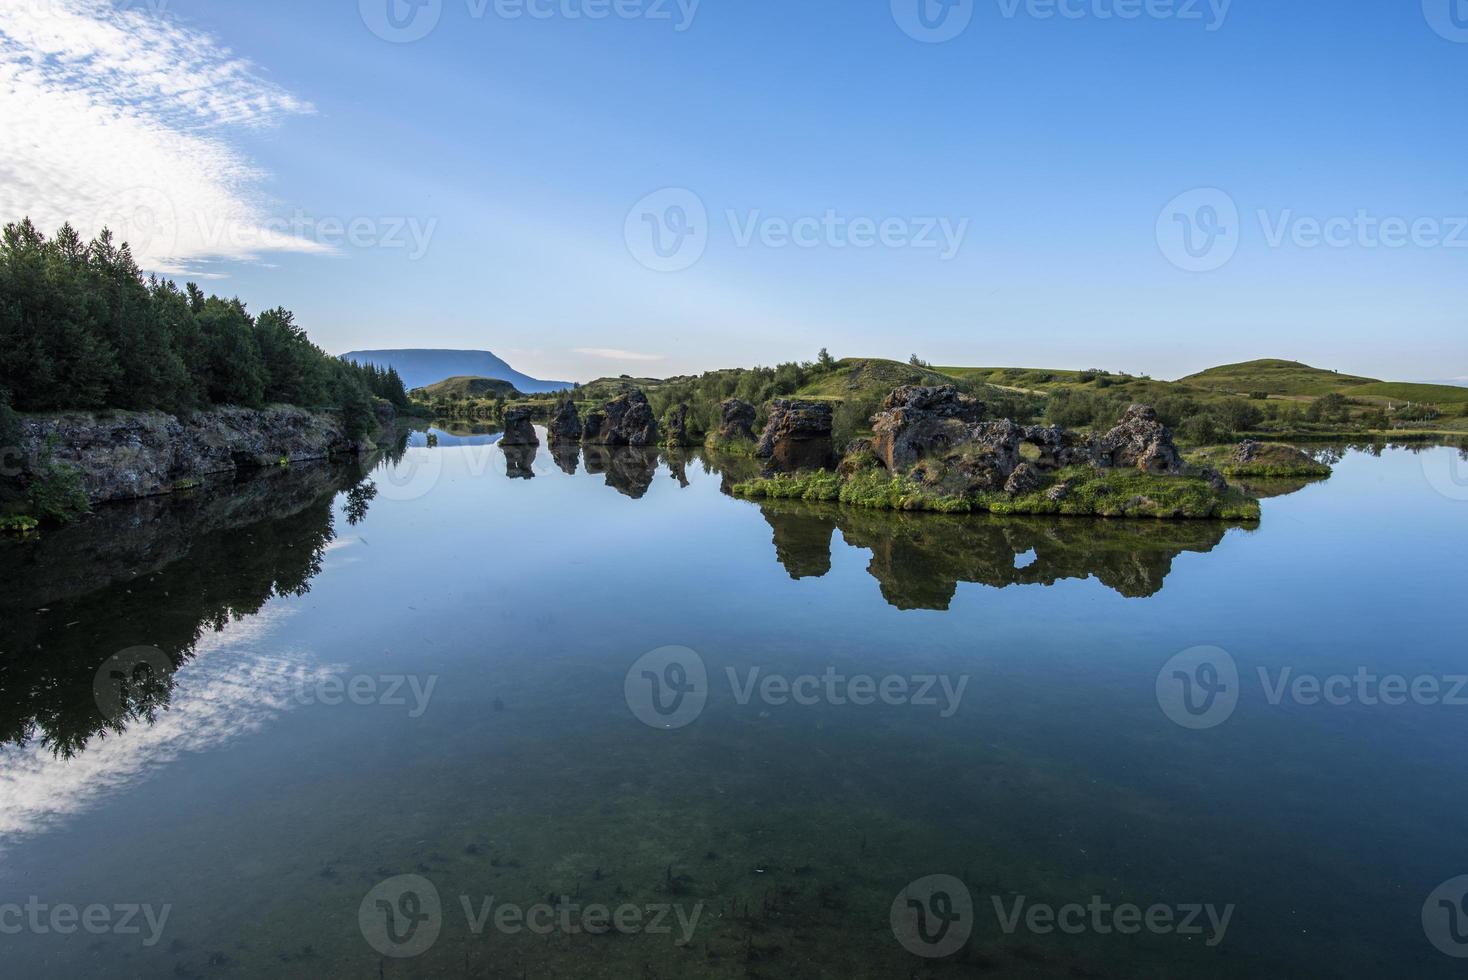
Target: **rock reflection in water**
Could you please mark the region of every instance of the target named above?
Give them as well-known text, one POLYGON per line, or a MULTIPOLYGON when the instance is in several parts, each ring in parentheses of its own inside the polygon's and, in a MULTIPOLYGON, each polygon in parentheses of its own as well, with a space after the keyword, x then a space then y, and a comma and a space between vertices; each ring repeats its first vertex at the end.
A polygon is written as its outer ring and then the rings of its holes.
POLYGON ((535 475, 533 465, 537 452, 537 447, 530 445, 505 445, 501 443, 500 447, 505 456, 506 468, 506 476, 511 479, 533 479, 535 475))
POLYGON ((656 474, 658 463, 657 449, 637 447, 624 447, 610 448, 598 445, 585 445, 583 451, 587 473, 606 475, 606 484, 626 496, 636 499, 643 497, 649 490, 656 474))
POLYGON ((871 550, 870 574, 879 581, 883 598, 899 609, 948 609, 961 581, 1000 588, 1018 584, 1051 585, 1060 580, 1093 578, 1126 597, 1147 597, 1160 591, 1176 556, 1183 552, 1207 553, 1222 540, 1230 525, 1208 521, 1113 521, 1067 518, 1029 518, 897 513, 792 501, 770 501, 759 504, 773 531, 777 559, 794 578, 825 575, 831 568, 831 532, 838 529, 849 546, 871 550), (1032 562, 1020 559, 1034 551, 1032 562))

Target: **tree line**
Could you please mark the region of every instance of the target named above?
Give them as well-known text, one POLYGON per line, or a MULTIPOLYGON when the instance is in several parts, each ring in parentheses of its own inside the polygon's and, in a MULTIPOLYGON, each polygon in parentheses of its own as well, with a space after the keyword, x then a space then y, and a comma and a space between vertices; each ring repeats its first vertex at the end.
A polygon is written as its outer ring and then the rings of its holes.
POLYGON ((195 284, 143 276, 126 243, 117 244, 106 229, 88 243, 68 224, 48 239, 26 218, 6 226, 0 240, 0 425, 13 418, 9 408, 23 412, 114 409, 159 410, 178 415, 217 405, 256 407, 279 403, 340 412, 348 436, 358 439, 376 429, 376 397, 406 409, 409 399, 397 371, 335 359, 313 343, 290 311, 278 306, 252 316, 239 299, 206 294, 195 284))

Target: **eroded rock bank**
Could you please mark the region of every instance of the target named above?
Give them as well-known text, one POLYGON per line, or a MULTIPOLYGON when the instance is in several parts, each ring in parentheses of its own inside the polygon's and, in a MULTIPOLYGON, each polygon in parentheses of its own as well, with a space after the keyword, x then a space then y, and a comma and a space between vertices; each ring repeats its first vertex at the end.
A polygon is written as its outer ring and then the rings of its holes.
POLYGON ((21 417, 18 460, 6 460, 7 468, 16 468, 22 482, 27 482, 57 464, 75 472, 90 503, 144 498, 195 485, 206 477, 231 474, 251 469, 367 452, 375 447, 370 441, 348 439, 339 416, 287 406, 259 409, 221 407, 182 418, 155 412, 68 413, 21 417))

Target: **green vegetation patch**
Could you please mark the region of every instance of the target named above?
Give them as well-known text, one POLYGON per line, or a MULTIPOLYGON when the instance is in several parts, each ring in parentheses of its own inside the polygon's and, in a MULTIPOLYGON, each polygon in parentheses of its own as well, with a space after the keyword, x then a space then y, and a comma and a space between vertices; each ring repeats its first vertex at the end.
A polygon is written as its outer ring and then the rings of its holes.
POLYGON ((781 475, 742 482, 733 487, 734 494, 754 498, 838 502, 860 507, 902 511, 934 511, 944 513, 985 512, 1002 515, 1051 515, 1170 519, 1194 519, 1259 520, 1259 502, 1232 487, 1218 492, 1201 476, 1158 476, 1127 470, 1099 470, 1081 465, 1056 472, 1047 486, 1031 493, 1013 497, 1001 492, 964 495, 944 494, 902 474, 895 476, 879 470, 863 470, 847 478, 826 470, 794 475, 781 475))
POLYGON ((1250 462, 1242 463, 1235 458, 1236 446, 1207 447, 1188 454, 1187 461, 1200 465, 1217 468, 1227 476, 1246 478, 1289 478, 1294 477, 1317 478, 1329 477, 1332 473, 1331 467, 1317 461, 1294 447, 1271 443, 1258 445, 1254 457, 1250 462))
POLYGON ((1180 379, 1180 383, 1196 387, 1220 389, 1237 393, 1266 392, 1271 395, 1316 396, 1351 388, 1354 395, 1356 386, 1378 383, 1376 379, 1347 375, 1293 361, 1277 359, 1261 359, 1241 363, 1218 366, 1180 379))
POLYGON ((1425 403, 1441 405, 1459 405, 1468 404, 1468 388, 1444 385, 1392 382, 1376 382, 1349 389, 1351 397, 1370 397, 1404 402, 1425 403))

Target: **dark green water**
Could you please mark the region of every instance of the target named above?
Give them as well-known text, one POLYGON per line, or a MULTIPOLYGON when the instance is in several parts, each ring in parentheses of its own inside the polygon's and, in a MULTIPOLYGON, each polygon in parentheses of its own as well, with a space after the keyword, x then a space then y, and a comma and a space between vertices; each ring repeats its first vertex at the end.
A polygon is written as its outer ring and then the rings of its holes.
POLYGON ((756 505, 720 492, 747 464, 626 452, 508 454, 481 436, 441 434, 367 470, 304 466, 188 497, 112 507, 84 526, 0 549, 0 971, 26 977, 1363 977, 1461 976, 1468 944, 1459 875, 1468 874, 1468 690, 1451 691, 1468 666, 1463 625, 1468 467, 1453 449, 1346 453, 1331 480, 1266 500, 1259 527, 886 515, 796 504, 756 505), (1331 680, 1365 671, 1418 685, 1401 705, 1331 680), (1281 668, 1307 682, 1270 703, 1281 668), (600 933, 597 905, 623 913, 623 927, 600 933), (1311 703, 1309 677, 1343 697, 1311 703))

